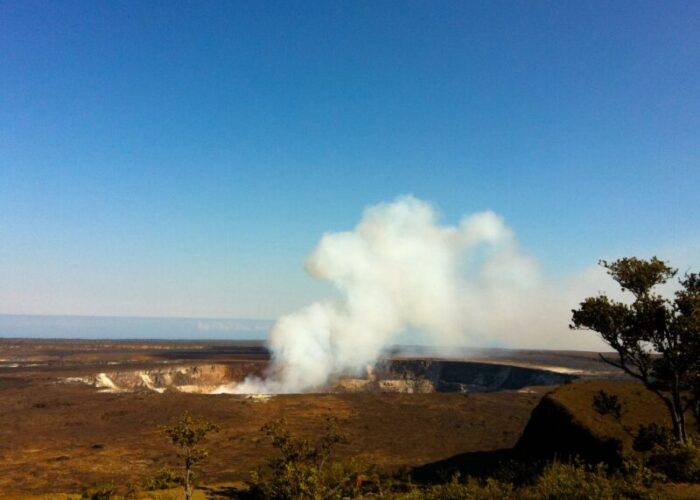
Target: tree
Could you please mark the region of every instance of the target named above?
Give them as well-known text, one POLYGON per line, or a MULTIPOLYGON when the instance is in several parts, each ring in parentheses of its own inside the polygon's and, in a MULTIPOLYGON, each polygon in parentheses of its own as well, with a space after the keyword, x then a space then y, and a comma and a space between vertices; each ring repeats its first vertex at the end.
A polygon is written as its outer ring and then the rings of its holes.
POLYGON ((599 333, 604 341, 617 352, 616 359, 611 359, 599 354, 603 361, 616 367, 643 383, 645 387, 661 399, 668 410, 675 438, 683 444, 687 444, 687 436, 685 415, 688 410, 698 406, 700 399, 700 307, 700 276, 696 274, 687 274, 679 280, 680 288, 670 300, 654 292, 656 286, 665 283, 677 274, 677 270, 655 257, 647 260, 632 257, 619 259, 613 262, 599 261, 623 290, 631 292, 634 300, 629 304, 612 300, 603 294, 585 299, 573 313, 571 328, 590 330, 599 333))
POLYGON ((183 487, 185 494, 185 499, 190 500, 192 496, 193 484, 193 479, 192 475, 194 467, 205 458, 208 454, 207 450, 201 446, 201 443, 208 434, 219 430, 218 426, 204 419, 198 418, 194 418, 186 411, 178 421, 171 425, 161 427, 163 432, 178 450, 178 456, 183 462, 184 467, 183 482, 183 487))

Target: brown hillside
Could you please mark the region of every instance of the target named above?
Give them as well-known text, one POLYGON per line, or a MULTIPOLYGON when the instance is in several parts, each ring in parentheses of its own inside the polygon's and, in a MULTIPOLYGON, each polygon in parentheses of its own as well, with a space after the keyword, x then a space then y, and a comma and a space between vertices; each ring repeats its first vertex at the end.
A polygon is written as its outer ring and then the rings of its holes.
MULTIPOLYGON (((513 461, 529 463, 541 463, 555 458, 565 461, 576 456, 590 463, 606 462, 612 465, 620 464, 626 454, 634 453, 632 446, 634 435, 640 426, 655 422, 667 425, 668 417, 662 402, 640 384, 614 381, 580 381, 561 386, 545 395, 534 409, 522 434, 514 448, 505 448, 498 450, 470 451, 414 468, 411 475, 419 482, 439 482, 459 471, 463 475, 490 476, 513 461), (593 397, 600 390, 616 395, 623 405, 622 425, 610 416, 602 416, 593 409, 593 397)), ((690 433, 698 431, 695 422, 688 414, 690 433)))
MULTIPOLYGON (((655 422, 665 425, 669 425, 667 411, 659 398, 639 384, 635 383, 604 381, 588 381, 563 385, 545 396, 533 412, 524 432, 516 447, 518 451, 528 455, 565 457, 577 455, 584 459, 593 462, 604 461, 619 464, 624 454, 633 453, 633 437, 641 426, 655 422), (603 416, 594 410, 592 402, 595 394, 602 390, 618 397, 623 407, 621 422, 608 415, 603 416)), ((691 433, 698 431, 690 412, 687 416, 691 433)))

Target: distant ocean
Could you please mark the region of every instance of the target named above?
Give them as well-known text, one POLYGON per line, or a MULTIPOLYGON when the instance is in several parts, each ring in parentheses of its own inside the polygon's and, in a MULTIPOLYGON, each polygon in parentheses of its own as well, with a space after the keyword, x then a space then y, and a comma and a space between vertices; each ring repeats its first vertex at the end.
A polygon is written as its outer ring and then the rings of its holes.
POLYGON ((248 319, 163 318, 81 316, 6 315, 0 313, 0 338, 16 337, 23 338, 63 338, 86 339, 161 339, 184 340, 260 340, 265 339, 274 322, 270 320, 248 319))

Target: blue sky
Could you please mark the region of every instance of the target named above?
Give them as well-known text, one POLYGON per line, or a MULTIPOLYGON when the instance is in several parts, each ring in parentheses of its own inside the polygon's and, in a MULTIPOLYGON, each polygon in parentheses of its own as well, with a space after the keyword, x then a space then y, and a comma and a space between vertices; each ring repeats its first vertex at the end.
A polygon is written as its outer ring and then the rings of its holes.
POLYGON ((0 313, 273 318, 328 292, 304 274, 302 260, 324 232, 351 229, 365 206, 408 192, 436 204, 449 224, 476 210, 493 209, 514 228, 524 249, 539 259, 547 273, 557 276, 573 273, 600 258, 628 254, 683 255, 700 264, 698 194, 700 177, 700 2, 288 2, 36 2, 24 0, 0 2, 0 313))

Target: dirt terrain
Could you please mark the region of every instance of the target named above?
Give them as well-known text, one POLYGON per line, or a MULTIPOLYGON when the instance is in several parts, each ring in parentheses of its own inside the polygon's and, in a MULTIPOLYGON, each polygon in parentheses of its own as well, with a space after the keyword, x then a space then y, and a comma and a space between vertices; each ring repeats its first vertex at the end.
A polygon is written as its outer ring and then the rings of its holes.
MULTIPOLYGON (((270 420, 285 417, 296 433, 312 436, 326 414, 338 416, 349 440, 339 453, 389 468, 420 465, 466 452, 496 450, 515 446, 534 408, 552 385, 483 393, 438 392, 422 393, 366 392, 281 395, 268 398, 221 394, 197 394, 168 389, 161 392, 140 386, 128 391, 113 392, 76 380, 109 371, 191 367, 206 362, 228 367, 230 378, 241 379, 247 373, 264 370, 268 356, 260 344, 250 342, 125 342, 1 340, 0 345, 0 491, 16 495, 55 492, 78 492, 90 485, 111 481, 122 485, 147 478, 164 465, 174 465, 174 455, 159 430, 159 426, 171 422, 186 410, 218 423, 223 429, 208 442, 212 454, 201 470, 201 478, 208 482, 224 482, 244 478, 267 458, 272 450, 259 428, 270 420)), ((566 365, 571 353, 559 357, 549 351, 538 358, 532 352, 519 361, 519 366, 558 367, 585 375, 595 374, 596 358, 584 353, 566 365)), ((476 356, 481 362, 500 363, 498 357, 476 356)), ((517 358, 517 352, 510 351, 507 358, 517 358)))

